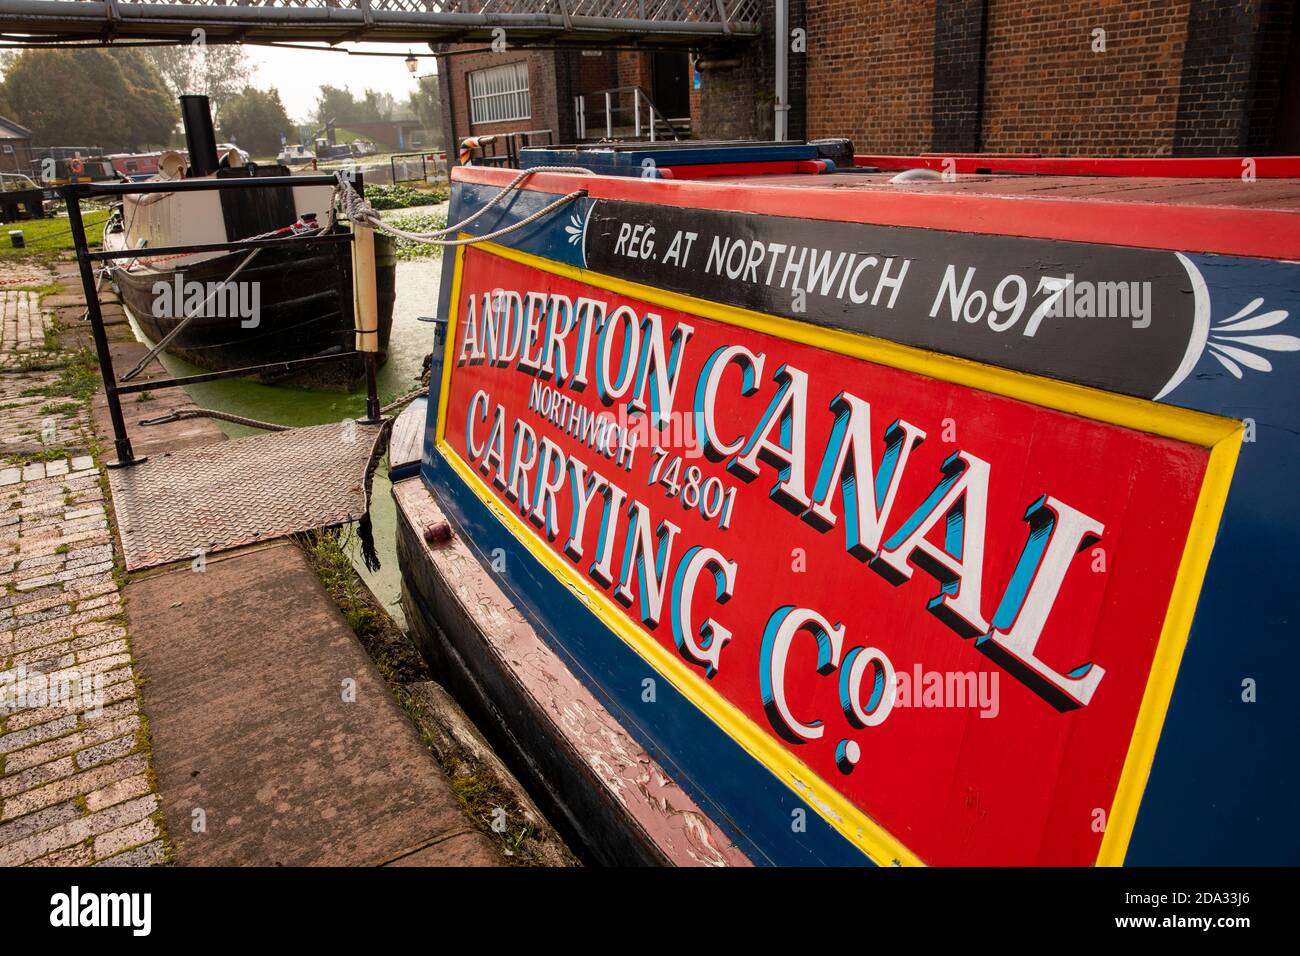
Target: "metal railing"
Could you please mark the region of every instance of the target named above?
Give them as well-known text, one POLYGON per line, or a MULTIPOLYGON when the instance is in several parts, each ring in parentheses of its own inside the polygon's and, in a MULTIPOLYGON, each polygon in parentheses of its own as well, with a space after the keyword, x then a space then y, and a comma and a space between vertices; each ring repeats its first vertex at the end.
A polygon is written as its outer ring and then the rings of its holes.
POLYGON ((577 139, 581 141, 588 138, 587 108, 586 99, 588 95, 603 98, 604 139, 614 140, 616 129, 632 129, 632 139, 641 140, 643 127, 647 130, 649 142, 656 142, 660 126, 676 141, 682 138, 673 122, 663 115, 650 98, 639 86, 627 86, 598 91, 591 94, 581 94, 575 97, 575 122, 577 139), (623 105, 623 99, 631 93, 631 104, 623 105), (622 122, 630 118, 631 123, 622 122))
POLYGON ((498 134, 470 136, 462 140, 460 157, 463 164, 468 165, 519 168, 519 150, 539 146, 550 146, 554 144, 554 132, 550 128, 498 134))
POLYGON ((761 0, 237 0, 0 0, 0 28, 5 32, 126 39, 170 39, 189 43, 191 30, 203 27, 210 42, 387 40, 397 42, 437 42, 492 41, 495 29, 504 28, 510 40, 547 41, 583 47, 619 38, 681 46, 714 39, 753 37, 760 33, 761 0))
MULTIPOLYGON (((80 183, 64 186, 60 192, 65 200, 90 323, 114 435, 117 461, 107 467, 126 467, 143 460, 135 457, 123 415, 120 396, 197 383, 264 373, 288 374, 311 366, 363 356, 367 385, 367 422, 377 422, 381 415, 377 391, 377 362, 375 352, 343 351, 258 365, 134 383, 120 382, 113 365, 93 264, 141 257, 142 249, 90 250, 81 211, 82 198, 232 189, 334 186, 336 178, 327 174, 289 177, 257 177, 136 183, 80 183)), ((149 247, 149 256, 179 255, 299 246, 304 248, 353 242, 353 231, 281 238, 254 238, 224 242, 149 247)), ((359 173, 353 184, 360 194, 364 189, 359 173)))
POLYGON ((391 183, 415 181, 429 181, 431 168, 433 176, 447 177, 447 166, 445 156, 441 150, 390 154, 391 183))

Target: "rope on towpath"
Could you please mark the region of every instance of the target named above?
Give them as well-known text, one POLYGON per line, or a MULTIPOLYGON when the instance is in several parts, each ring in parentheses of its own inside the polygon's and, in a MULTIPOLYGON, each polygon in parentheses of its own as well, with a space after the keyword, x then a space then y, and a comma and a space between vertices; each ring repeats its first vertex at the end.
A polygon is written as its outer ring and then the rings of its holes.
MULTIPOLYGON (((240 425, 272 431, 285 431, 292 427, 251 418, 217 410, 200 408, 178 410, 159 417, 139 421, 141 426, 153 426, 187 419, 204 418, 218 419, 240 425)), ((381 415, 386 415, 420 397, 427 396, 429 385, 429 367, 427 357, 421 384, 409 392, 393 400, 381 407, 381 415)))

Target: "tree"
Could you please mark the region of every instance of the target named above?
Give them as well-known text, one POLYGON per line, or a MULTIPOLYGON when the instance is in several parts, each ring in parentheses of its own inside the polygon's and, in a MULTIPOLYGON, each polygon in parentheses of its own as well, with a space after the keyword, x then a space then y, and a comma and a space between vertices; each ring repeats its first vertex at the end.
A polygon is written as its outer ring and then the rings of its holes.
POLYGON ((265 91, 248 86, 228 100, 222 114, 221 126, 222 136, 254 155, 272 155, 280 151, 281 137, 290 134, 292 126, 277 89, 265 91))
POLYGON ((349 89, 336 87, 326 84, 321 87, 318 94, 314 120, 318 128, 322 128, 332 121, 338 126, 346 126, 350 123, 385 122, 391 120, 396 103, 391 94, 366 89, 360 99, 356 98, 349 89))
POLYGON ((227 102, 248 86, 251 70, 246 52, 238 45, 210 45, 196 41, 189 44, 148 48, 147 53, 174 98, 188 93, 209 96, 214 122, 218 121, 227 102))
POLYGON ((132 150, 164 145, 172 138, 179 114, 156 69, 137 49, 70 49, 24 50, 7 65, 0 98, 13 119, 32 130, 34 144, 97 147, 132 150))
POLYGON ((386 122, 391 121, 396 104, 394 97, 390 94, 366 89, 362 99, 358 104, 359 114, 356 121, 379 121, 386 122))
POLYGON ((431 136, 430 146, 441 146, 443 142, 442 131, 442 107, 439 80, 436 73, 419 77, 417 91, 409 94, 409 107, 424 129, 430 132, 431 136))

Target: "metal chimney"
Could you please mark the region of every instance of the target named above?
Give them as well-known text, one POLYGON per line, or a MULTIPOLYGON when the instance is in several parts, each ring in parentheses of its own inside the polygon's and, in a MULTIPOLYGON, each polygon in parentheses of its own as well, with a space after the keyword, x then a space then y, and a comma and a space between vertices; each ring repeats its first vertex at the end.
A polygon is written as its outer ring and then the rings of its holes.
POLYGON ((215 134, 211 118, 209 97, 200 95, 181 95, 180 102, 190 167, 189 176, 194 177, 206 176, 216 172, 219 164, 215 134))

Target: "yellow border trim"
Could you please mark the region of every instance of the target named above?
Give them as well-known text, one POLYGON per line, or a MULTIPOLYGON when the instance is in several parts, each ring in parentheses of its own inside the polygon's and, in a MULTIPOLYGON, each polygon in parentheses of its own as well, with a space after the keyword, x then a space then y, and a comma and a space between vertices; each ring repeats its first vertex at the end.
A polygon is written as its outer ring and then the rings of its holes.
MULTIPOLYGON (((875 363, 1074 415, 1211 449, 1148 679, 1096 862, 1100 865, 1122 865, 1145 788, 1221 517, 1243 435, 1242 422, 1004 369, 882 340, 807 324, 663 290, 585 270, 491 243, 480 243, 477 248, 504 259, 623 296, 875 363)), ((456 247, 436 429, 437 448, 448 464, 540 563, 590 607, 600 620, 746 751, 794 791, 839 832, 878 864, 925 865, 921 859, 762 729, 667 648, 639 629, 606 594, 593 587, 537 537, 513 509, 503 506, 473 468, 445 441, 446 411, 454 360, 465 246, 456 247)))

